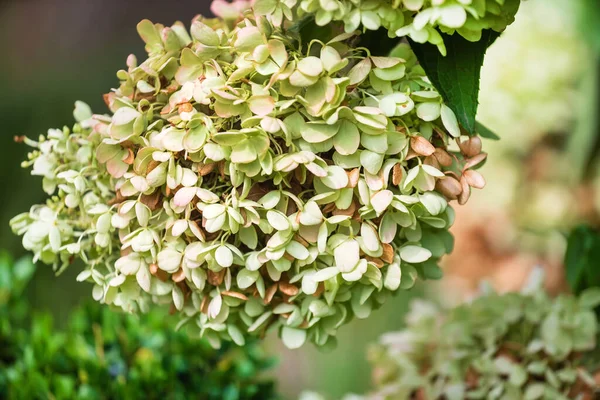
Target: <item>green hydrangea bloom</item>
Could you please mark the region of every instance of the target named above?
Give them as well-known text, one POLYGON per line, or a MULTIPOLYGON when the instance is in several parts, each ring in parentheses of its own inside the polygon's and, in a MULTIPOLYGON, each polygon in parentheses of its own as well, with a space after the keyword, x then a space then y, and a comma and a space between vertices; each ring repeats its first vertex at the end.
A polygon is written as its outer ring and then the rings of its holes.
POLYGON ((286 20, 293 21, 306 15, 313 15, 317 25, 324 26, 337 21, 341 22, 345 31, 349 33, 359 29, 371 30, 386 29, 391 37, 409 37, 417 43, 430 43, 437 46, 442 54, 447 53, 440 32, 451 34, 456 32, 468 40, 477 42, 481 37, 483 29, 490 29, 500 32, 514 21, 514 17, 519 7, 520 0, 256 0, 255 7, 258 14, 267 16, 276 27, 282 25, 286 20))
POLYGON ((441 278, 437 260, 454 246, 449 230, 455 215, 447 200, 467 201, 471 187, 480 188, 486 183, 474 167, 486 159, 477 136, 460 142, 461 133, 455 116, 431 85, 407 45, 401 45, 388 57, 371 57, 367 49, 353 47, 355 32, 313 41, 302 47, 298 35, 249 12, 232 27, 231 21, 195 19, 189 34, 180 22, 169 28, 143 20, 137 27, 149 56, 139 66, 134 56, 128 57, 126 70, 119 71, 120 87, 104 97, 113 116, 92 115, 88 107, 78 102, 75 115, 78 122, 73 130, 52 130, 38 142, 26 141, 36 148, 25 165, 44 178, 44 190, 53 197, 12 220, 12 226, 35 257, 62 270, 77 256, 87 264, 77 280, 94 282, 94 299, 133 312, 146 312, 154 304, 170 304, 180 317, 179 326, 187 325, 216 346, 224 339, 243 345, 248 336, 261 336, 268 330, 278 330, 286 346, 297 348, 308 339, 321 346, 334 346, 336 330, 354 317, 365 318, 396 290, 410 288, 418 278, 441 278), (460 144, 456 151, 447 148, 454 139, 460 144))
POLYGON ((431 303, 416 301, 406 319, 407 327, 401 332, 385 334, 377 345, 370 350, 370 359, 374 366, 375 392, 361 399, 411 399, 415 398, 438 399, 584 399, 591 398, 598 388, 593 378, 582 366, 582 355, 597 350, 596 343, 598 324, 594 309, 600 302, 600 289, 587 290, 579 297, 564 294, 552 300, 541 290, 524 293, 497 294, 488 293, 470 303, 445 312, 431 303))

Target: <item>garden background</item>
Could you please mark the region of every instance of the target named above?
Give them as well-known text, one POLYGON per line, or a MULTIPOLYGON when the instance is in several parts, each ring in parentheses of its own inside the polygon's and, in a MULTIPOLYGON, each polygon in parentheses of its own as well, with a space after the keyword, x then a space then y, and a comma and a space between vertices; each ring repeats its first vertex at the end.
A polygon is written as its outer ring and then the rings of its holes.
MULTIPOLYGON (((471 202, 458 210, 455 253, 445 260, 446 276, 434 291, 453 301, 467 297, 476 289, 481 278, 489 279, 499 290, 517 289, 534 265, 546 268, 549 288, 556 292, 563 287, 561 267, 566 243, 563 235, 580 220, 598 221, 600 206, 600 180, 581 178, 598 167, 584 165, 586 153, 597 151, 598 57, 586 36, 594 22, 593 15, 580 9, 585 0, 530 0, 523 3, 515 22, 489 50, 482 74, 479 119, 502 138, 500 142, 484 141, 484 150, 491 154, 483 172, 489 182, 485 190, 475 192, 471 202)), ((133 1, 26 0, 0 3, 0 85, 3 89, 0 104, 2 127, 0 146, 0 176, 5 192, 0 198, 0 246, 17 256, 24 254, 18 237, 11 233, 8 224, 10 218, 44 199, 38 179, 19 167, 27 152, 26 146, 13 142, 14 135, 36 136, 51 128, 71 124, 74 98, 85 101, 95 110, 107 110, 99 93, 106 93, 119 82, 113 73, 122 67, 129 52, 143 55, 143 44, 135 30, 136 23, 143 18, 167 24, 180 20, 187 24, 198 12, 208 16, 209 0, 133 1)), ((268 345, 269 352, 281 359, 274 372, 284 396, 291 398, 304 389, 317 390, 335 399, 345 392, 365 392, 370 382, 370 368, 365 358, 366 347, 384 332, 399 328, 410 297, 422 294, 418 287, 407 294, 400 294, 367 320, 355 321, 340 331, 338 348, 331 353, 322 353, 310 346, 295 351, 285 350, 276 339, 268 345)), ((36 309, 52 311, 59 325, 65 322, 71 309, 91 293, 86 283, 76 283, 77 268, 70 268, 56 280, 50 267, 41 267, 26 294, 36 309)))

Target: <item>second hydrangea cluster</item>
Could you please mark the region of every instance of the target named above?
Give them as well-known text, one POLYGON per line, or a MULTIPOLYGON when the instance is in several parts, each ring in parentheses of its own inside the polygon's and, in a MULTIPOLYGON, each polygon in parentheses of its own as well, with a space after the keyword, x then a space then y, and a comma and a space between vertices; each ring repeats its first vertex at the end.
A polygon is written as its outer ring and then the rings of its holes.
POLYGON ((372 30, 385 29, 390 37, 409 37, 417 43, 430 43, 436 45, 442 54, 446 54, 446 48, 441 33, 452 34, 456 32, 470 41, 477 41, 481 38, 483 29, 491 29, 500 33, 513 21, 521 0, 255 0, 255 8, 258 14, 268 16, 269 20, 279 27, 285 20, 294 20, 307 15, 313 16, 317 25, 324 26, 334 22, 341 22, 346 32, 351 32, 360 29, 372 30))
POLYGON ((598 385, 593 376, 596 371, 587 367, 584 357, 597 353, 596 343, 599 323, 593 309, 600 304, 600 290, 590 288, 579 296, 563 295, 551 300, 540 288, 526 293, 512 293, 503 295, 488 293, 472 302, 445 312, 433 304, 422 301, 415 302, 406 320, 407 328, 402 331, 385 334, 378 345, 371 348, 370 357, 374 367, 375 390, 371 395, 354 397, 354 399, 446 399, 450 400, 471 399, 592 399, 597 393, 598 385))

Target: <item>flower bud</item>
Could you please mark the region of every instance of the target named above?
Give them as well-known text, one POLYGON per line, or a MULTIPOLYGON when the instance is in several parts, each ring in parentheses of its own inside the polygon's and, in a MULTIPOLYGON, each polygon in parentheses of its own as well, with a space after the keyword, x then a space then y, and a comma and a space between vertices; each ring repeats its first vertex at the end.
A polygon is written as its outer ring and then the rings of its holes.
POLYGON ((473 157, 479 154, 482 148, 482 144, 481 140, 478 136, 474 136, 465 141, 459 142, 459 147, 462 153, 467 157, 473 157))
POLYGON ((435 189, 441 193, 447 198, 452 200, 456 200, 461 194, 463 190, 461 183, 455 178, 451 176, 445 176, 447 177, 437 180, 436 184, 435 189))

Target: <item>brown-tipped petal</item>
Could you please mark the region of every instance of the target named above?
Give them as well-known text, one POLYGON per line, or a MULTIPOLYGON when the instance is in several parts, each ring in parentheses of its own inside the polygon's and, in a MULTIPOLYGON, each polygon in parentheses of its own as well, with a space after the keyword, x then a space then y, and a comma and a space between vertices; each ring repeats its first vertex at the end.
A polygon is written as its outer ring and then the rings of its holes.
POLYGON ((398 186, 401 182, 403 175, 402 166, 398 163, 394 165, 392 172, 392 181, 393 185, 398 186))
POLYGON ((178 271, 173 274, 172 274, 171 278, 174 282, 178 283, 183 281, 184 279, 185 281, 185 273, 183 269, 181 267, 178 271))
POLYGON ((382 260, 390 265, 393 261, 394 257, 394 251, 393 247, 389 244, 387 243, 383 243, 382 245, 383 249, 383 253, 381 257, 382 260))
POLYGON ((149 265, 149 269, 150 273, 165 283, 168 279, 168 274, 164 271, 160 269, 159 269, 157 264, 154 263, 149 265))
POLYGON ((466 179, 463 174, 463 176, 460 180, 462 191, 458 198, 458 201, 460 205, 462 205, 466 204, 470 196, 471 192, 469 184, 468 184, 466 179))
POLYGON ((192 104, 188 102, 189 103, 183 103, 178 106, 178 113, 180 114, 184 112, 188 112, 186 113, 192 112, 193 108, 192 104))
POLYGON ((351 216, 355 213, 356 209, 356 205, 354 201, 353 201, 347 209, 342 210, 337 208, 337 207, 332 211, 332 215, 338 215, 351 216))
POLYGON ((159 207, 160 209, 159 204, 162 198, 162 194, 161 194, 160 190, 155 190, 152 194, 146 195, 142 195, 140 199, 140 202, 144 204, 150 208, 153 211, 157 210, 159 207))
POLYGON ((429 165, 439 170, 440 169, 441 169, 440 165, 436 157, 432 155, 425 158, 423 163, 426 165, 429 165))
POLYGON ((407 153, 405 160, 408 161, 412 159, 417 158, 419 157, 419 153, 418 155, 412 148, 410 148, 407 153))
POLYGON ((434 154, 435 157, 441 166, 447 167, 451 166, 453 162, 453 160, 449 153, 445 150, 441 148, 436 148, 434 154))
POLYGON ((264 301, 263 299, 263 302, 265 305, 270 303, 272 300, 278 288, 278 284, 276 283, 272 285, 266 290, 264 301))
POLYGON ((283 293, 289 296, 294 296, 299 293, 299 288, 289 283, 285 282, 280 282, 279 285, 279 290, 283 293))
POLYGON ((216 272, 209 270, 207 272, 207 279, 209 284, 215 286, 220 286, 223 282, 226 270, 222 269, 221 271, 217 272, 216 272))
POLYGON ((374 257, 366 255, 364 258, 369 262, 370 262, 376 265, 378 267, 376 268, 381 268, 384 266, 384 262, 382 258, 374 257))
POLYGON ((347 188, 354 188, 357 186, 359 179, 360 175, 360 171, 359 168, 356 168, 350 171, 346 171, 346 173, 348 177, 348 183, 347 188))
POLYGON ((313 295, 313 296, 318 298, 319 297, 322 295, 325 289, 323 281, 322 283, 321 281, 318 285, 316 292, 313 295))
POLYGON ((479 189, 483 189, 485 187, 486 183, 484 177, 478 172, 474 170, 466 170, 463 174, 469 186, 479 189))
POLYGON ((201 313, 206 314, 208 313, 208 305, 209 307, 210 300, 208 296, 204 296, 201 302, 200 309, 201 313))
POLYGON ((216 165, 216 163, 211 163, 207 164, 200 164, 198 167, 198 172, 200 176, 205 176, 207 175, 215 169, 216 165))
POLYGON ((225 179, 225 163, 224 161, 220 161, 218 164, 218 168, 219 172, 220 175, 223 180, 225 179))
POLYGON ((135 159, 135 156, 133 151, 131 148, 127 148, 128 152, 123 161, 124 162, 129 165, 132 165, 135 159))
POLYGON ((248 297, 245 295, 241 293, 232 291, 223 291, 220 293, 224 296, 226 296, 236 298, 242 300, 248 300, 248 297))
POLYGON ((481 140, 477 135, 459 143, 459 147, 462 153, 467 157, 473 157, 480 153, 482 148, 482 144, 481 140))
POLYGON ((458 180, 451 176, 445 176, 447 177, 437 180, 435 188, 438 192, 442 194, 449 199, 456 200, 461 194, 463 190, 461 183, 458 180))
POLYGON ((480 164, 482 162, 487 158, 487 153, 480 153, 475 156, 467 160, 466 165, 465 163, 464 169, 469 169, 480 164))
POLYGON ((310 243, 304 239, 304 238, 297 234, 297 235, 294 236, 294 240, 298 242, 304 246, 305 247, 309 247, 310 245, 310 243))
POLYGON ((435 148, 428 140, 421 136, 413 136, 410 141, 411 147, 416 154, 423 156, 430 156, 435 152, 435 148))
POLYGON ((146 174, 148 174, 154 170, 157 167, 161 164, 160 162, 153 160, 149 162, 146 170, 146 174))

